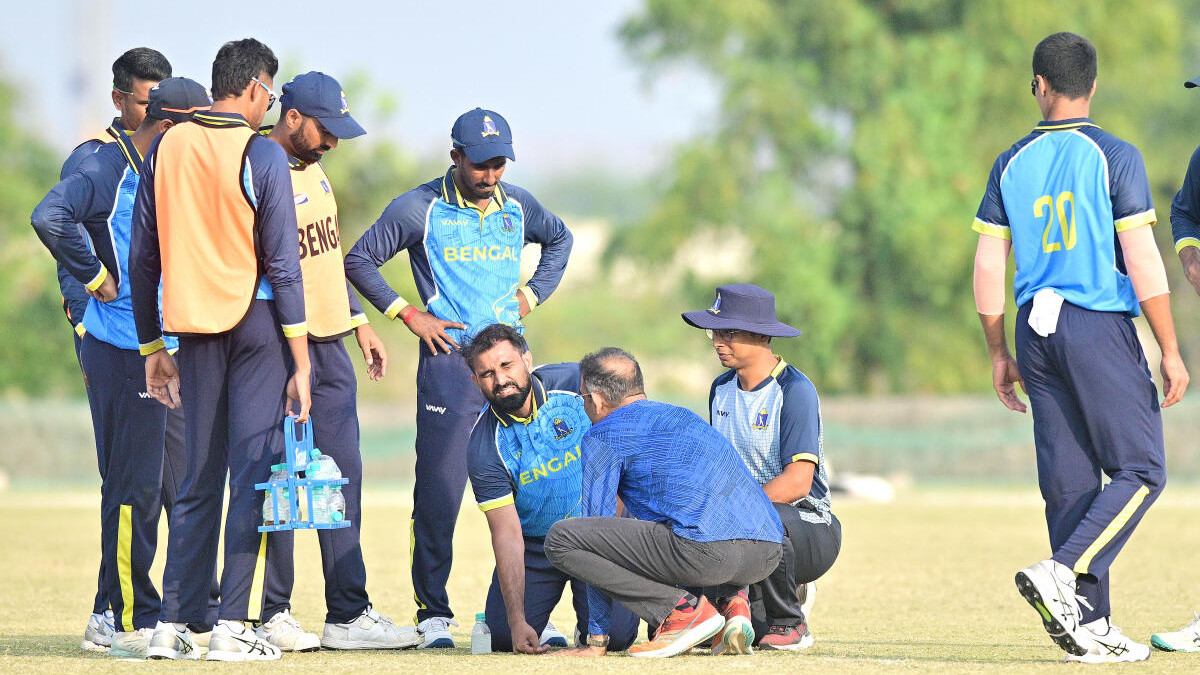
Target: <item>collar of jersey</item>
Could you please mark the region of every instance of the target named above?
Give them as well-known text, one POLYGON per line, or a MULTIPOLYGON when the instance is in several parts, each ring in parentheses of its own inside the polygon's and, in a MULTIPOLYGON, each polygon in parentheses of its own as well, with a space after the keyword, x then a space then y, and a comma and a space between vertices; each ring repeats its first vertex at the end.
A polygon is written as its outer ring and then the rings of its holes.
POLYGON ((1090 127, 1101 128, 1088 118, 1074 118, 1072 119, 1045 121, 1039 122, 1035 127, 1034 132, 1062 131, 1078 129, 1084 127, 1090 127))
POLYGON ((132 140, 132 136, 122 133, 114 141, 118 146, 130 167, 135 174, 140 174, 140 169, 144 160, 143 156, 135 145, 132 140))
POLYGON ((119 117, 113 119, 110 125, 105 131, 108 134, 115 139, 119 139, 122 136, 132 135, 133 131, 125 129, 119 117))
MULTIPOLYGON (((442 196, 443 200, 462 209, 471 209, 479 211, 474 205, 466 201, 458 189, 453 179, 455 167, 451 166, 442 179, 442 196)), ((498 183, 487 209, 481 213, 485 216, 500 210, 508 200, 502 184, 498 183)))
POLYGON ((216 112, 208 110, 202 112, 198 112, 193 115, 192 121, 202 126, 213 128, 233 128, 241 126, 250 127, 247 121, 241 114, 230 112, 216 112))
MULTIPOLYGON (((288 160, 289 166, 291 170, 302 171, 310 165, 299 159, 289 155, 288 160)), ((267 125, 259 128, 257 132, 260 136, 268 137, 276 125, 267 125)))
MULTIPOLYGON (((772 380, 777 378, 788 366, 787 362, 779 355, 774 355, 778 362, 776 366, 771 371, 768 376, 757 385, 751 391, 758 391, 768 384, 772 380)), ((742 390, 735 374, 733 381, 739 391, 747 391, 742 390)))
POLYGON ((528 419, 508 414, 503 414, 498 412, 489 404, 489 408, 502 425, 506 427, 518 423, 527 425, 536 418, 538 410, 545 402, 547 394, 539 378, 531 375, 533 383, 532 391, 533 409, 528 419))

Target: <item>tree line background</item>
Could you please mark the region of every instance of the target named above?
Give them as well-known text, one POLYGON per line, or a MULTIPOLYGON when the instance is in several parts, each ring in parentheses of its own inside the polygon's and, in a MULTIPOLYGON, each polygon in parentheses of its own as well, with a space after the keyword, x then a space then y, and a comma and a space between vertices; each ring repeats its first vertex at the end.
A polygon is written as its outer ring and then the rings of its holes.
MULTIPOLYGON (((1100 54, 1099 84, 1091 115, 1103 128, 1138 145, 1146 160, 1160 222, 1155 232, 1172 280, 1174 310, 1186 361, 1200 352, 1200 302, 1181 275, 1169 232, 1170 203, 1200 136, 1200 94, 1183 90, 1182 81, 1200 74, 1200 3, 1190 0, 983 3, 964 0, 801 2, 782 0, 648 0, 617 35, 651 82, 660 68, 681 63, 701 67, 720 88, 720 109, 703 132, 680 146, 654 176, 628 178, 615 166, 525 184, 573 227, 576 222, 603 222, 599 265, 567 272, 571 282, 530 317, 530 340, 539 361, 571 360, 604 344, 620 344, 669 373, 680 373, 699 358, 704 370, 698 377, 660 378, 666 389, 685 389, 716 371, 706 344, 677 318, 680 311, 709 306, 714 285, 741 281, 757 283, 776 293, 780 318, 805 330, 803 338, 776 341, 776 350, 807 373, 823 393, 949 393, 989 391, 990 373, 972 299, 971 272, 976 236, 969 229, 993 159, 1040 120, 1028 87, 1032 49, 1044 35, 1067 29, 1092 39, 1100 54)), ((29 227, 29 212, 56 181, 61 160, 13 113, 17 92, 0 83, 0 143, 8 154, 0 169, 0 392, 11 397, 80 394, 70 332, 62 316, 53 262, 29 227)), ((351 245, 394 196, 443 172, 446 159, 414 157, 395 141, 375 139, 343 144, 324 162, 337 190, 344 241, 351 245)), ((405 329, 368 310, 401 372, 415 361, 415 344, 405 329)), ((406 260, 396 259, 384 272, 405 297, 415 297, 406 260)), ((359 101, 385 100, 360 76, 345 83, 359 101)), ((395 376, 368 396, 411 391, 411 377, 395 376)))

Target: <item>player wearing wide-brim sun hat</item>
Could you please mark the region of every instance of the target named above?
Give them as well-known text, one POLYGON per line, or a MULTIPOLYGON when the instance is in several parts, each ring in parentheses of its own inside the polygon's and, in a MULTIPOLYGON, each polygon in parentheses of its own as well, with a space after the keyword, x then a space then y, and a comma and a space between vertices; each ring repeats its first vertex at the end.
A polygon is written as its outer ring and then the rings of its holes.
POLYGON ((772 351, 771 337, 797 337, 802 331, 777 320, 774 295, 757 285, 733 284, 719 287, 711 308, 681 314, 687 324, 706 330, 719 361, 727 370, 714 380, 709 394, 710 424, 731 442, 749 471, 770 500, 785 529, 781 561, 768 578, 751 585, 748 595, 731 598, 719 608, 727 621, 712 643, 713 652, 745 653, 749 646, 793 651, 811 647, 814 639, 808 625, 814 582, 831 568, 841 549, 841 524, 831 510, 829 481, 824 458, 819 398, 811 380, 772 351))
POLYGON ((775 299, 773 294, 758 286, 751 284, 731 284, 717 288, 714 303, 709 309, 684 312, 682 317, 688 324, 698 328, 710 330, 740 330, 773 337, 795 337, 800 335, 801 331, 776 319, 775 299))

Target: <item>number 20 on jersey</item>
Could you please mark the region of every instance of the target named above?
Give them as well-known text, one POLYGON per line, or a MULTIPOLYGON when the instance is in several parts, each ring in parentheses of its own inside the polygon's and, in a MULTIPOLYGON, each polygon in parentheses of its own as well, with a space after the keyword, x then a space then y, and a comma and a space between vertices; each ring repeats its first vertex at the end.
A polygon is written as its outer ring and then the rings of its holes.
POLYGON ((1047 219, 1042 238, 1043 250, 1046 254, 1062 250, 1071 250, 1076 243, 1075 208, 1073 192, 1063 191, 1055 197, 1051 195, 1044 195, 1034 202, 1034 217, 1047 219), (1052 240, 1056 214, 1062 241, 1052 240))

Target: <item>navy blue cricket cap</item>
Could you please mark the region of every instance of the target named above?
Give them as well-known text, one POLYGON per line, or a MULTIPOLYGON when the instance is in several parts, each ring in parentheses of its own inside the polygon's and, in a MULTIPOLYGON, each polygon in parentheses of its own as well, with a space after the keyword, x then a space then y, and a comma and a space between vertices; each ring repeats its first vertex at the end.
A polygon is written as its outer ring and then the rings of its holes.
POLYGON ((471 162, 479 163, 502 156, 515 161, 510 127, 502 116, 493 111, 477 108, 458 117, 452 128, 451 136, 453 145, 463 148, 467 157, 471 162))
POLYGON ((189 122, 195 112, 206 110, 211 106, 212 101, 206 89, 196 81, 183 77, 171 77, 161 81, 150 89, 146 115, 153 119, 168 119, 176 123, 189 122))
POLYGON ((773 337, 794 337, 800 335, 801 331, 776 319, 774 295, 759 286, 749 284, 731 284, 717 288, 714 303, 709 309, 681 313, 683 320, 694 327, 711 330, 740 330, 773 337))
POLYGON ((316 118, 327 131, 338 139, 348 139, 363 135, 367 132, 349 115, 349 108, 345 94, 337 80, 330 76, 316 70, 296 76, 283 86, 280 102, 282 112, 292 108, 304 115, 316 118))
POLYGON ((1185 88, 1193 88, 1200 87, 1200 76, 1184 83, 1185 88))

